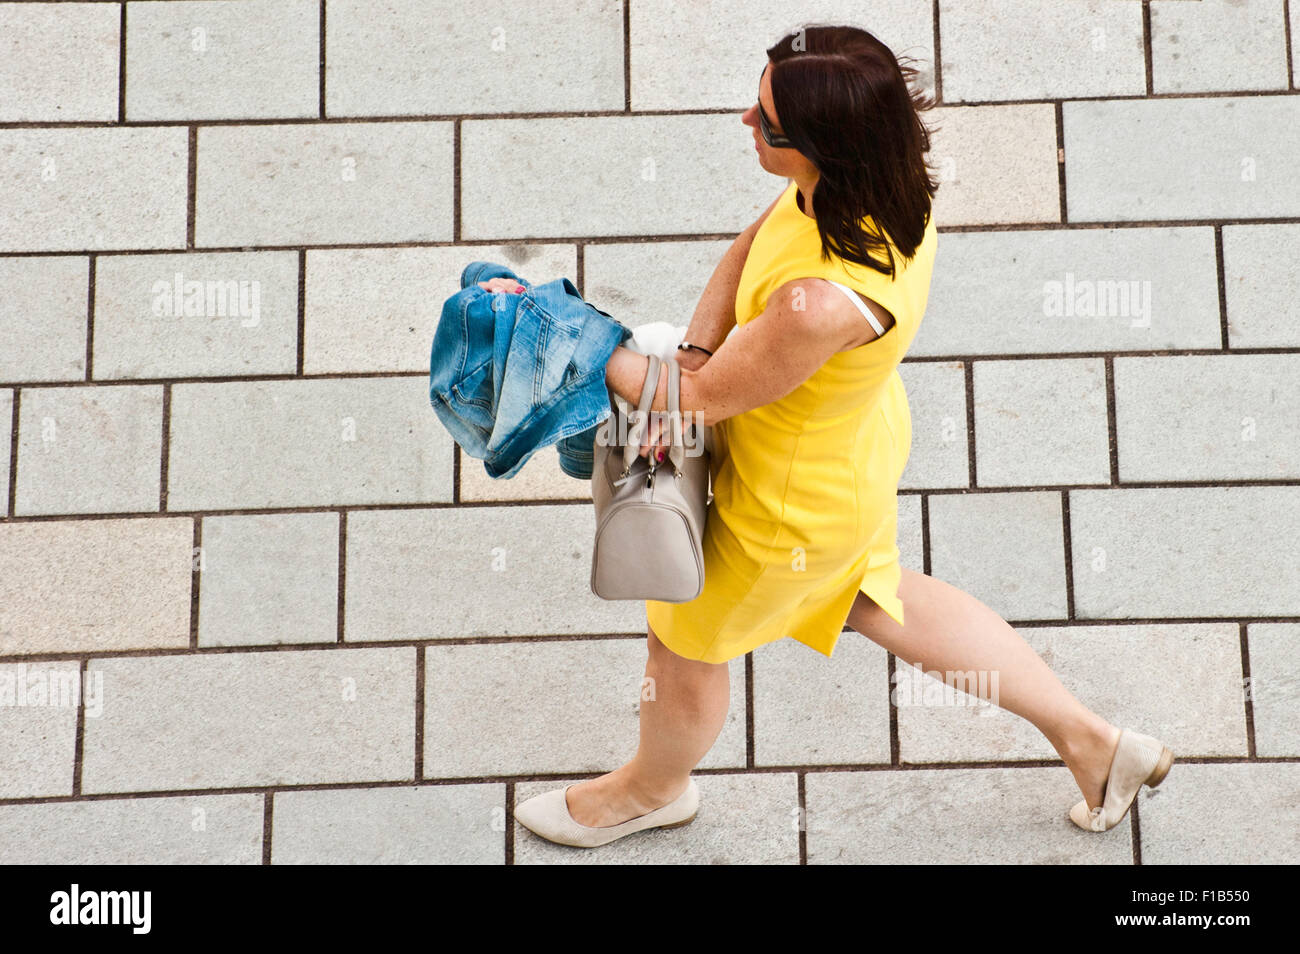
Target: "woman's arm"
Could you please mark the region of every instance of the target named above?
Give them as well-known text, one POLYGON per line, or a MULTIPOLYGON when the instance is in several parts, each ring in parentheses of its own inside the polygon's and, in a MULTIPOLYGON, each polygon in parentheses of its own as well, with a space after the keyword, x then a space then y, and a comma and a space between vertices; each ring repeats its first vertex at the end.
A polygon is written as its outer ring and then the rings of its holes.
MULTIPOLYGON (((700 299, 684 336, 686 340, 716 353, 735 325, 735 298, 743 268, 755 236, 780 199, 780 194, 757 219, 736 237, 716 267, 700 299)), ((620 346, 614 352, 606 367, 607 385, 635 407, 638 402, 648 363, 645 357, 620 346)), ((682 408, 686 410, 686 376, 699 372, 710 357, 695 349, 677 352, 677 362, 682 370, 682 408)), ((657 409, 665 409, 667 370, 663 368, 655 400, 657 409)), ((644 442, 641 450, 644 455, 650 445, 644 442)), ((646 437, 653 440, 656 428, 646 437)))
MULTIPOLYGON (((772 293, 763 312, 725 339, 714 355, 698 370, 682 369, 680 390, 681 408, 705 426, 781 398, 798 387, 838 351, 862 341, 864 321, 860 312, 834 287, 818 278, 792 280, 772 293)), ((620 346, 615 349, 606 367, 606 382, 613 391, 636 407, 648 367, 647 357, 620 346)), ((651 411, 666 411, 667 368, 662 368, 651 411)))
POLYGON ((738 235, 717 265, 701 296, 685 334, 685 340, 715 352, 735 324, 735 297, 743 267, 757 229, 757 222, 738 235))
POLYGON ((742 271, 755 235, 780 198, 779 195, 756 221, 738 235, 717 265, 701 296, 685 334, 685 340, 715 352, 735 324, 735 299, 742 271))

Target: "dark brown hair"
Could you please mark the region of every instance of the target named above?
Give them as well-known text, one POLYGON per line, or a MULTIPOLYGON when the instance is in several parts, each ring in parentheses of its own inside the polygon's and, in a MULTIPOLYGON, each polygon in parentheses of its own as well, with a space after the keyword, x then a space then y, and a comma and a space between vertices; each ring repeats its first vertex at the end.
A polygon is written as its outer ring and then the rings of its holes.
POLYGON ((919 114, 936 106, 934 98, 909 84, 919 71, 899 61, 889 48, 868 31, 853 26, 805 25, 768 48, 772 94, 782 131, 820 172, 809 211, 817 222, 824 262, 833 253, 847 261, 866 265, 894 278, 896 271, 889 241, 905 259, 911 259, 924 237, 939 180, 932 178, 924 154, 930 150, 930 131, 919 114), (866 215, 886 236, 863 229, 866 215), (873 256, 872 252, 884 252, 888 265, 873 256))

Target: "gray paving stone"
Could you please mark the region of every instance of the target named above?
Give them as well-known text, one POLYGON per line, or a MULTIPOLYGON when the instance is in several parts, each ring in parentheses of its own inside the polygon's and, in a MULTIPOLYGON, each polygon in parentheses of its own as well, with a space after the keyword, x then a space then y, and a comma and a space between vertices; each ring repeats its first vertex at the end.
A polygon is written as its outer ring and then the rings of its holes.
POLYGON ((760 647, 754 654, 754 764, 758 766, 888 762, 890 757, 887 652, 852 630, 841 634, 830 661, 791 638, 760 647))
POLYGON ((1300 615, 1300 585, 1295 542, 1300 533, 1300 488, 1283 486, 1242 486, 1234 487, 1138 488, 1069 491, 1075 610, 1078 618, 1289 616, 1300 615))
POLYGON ((964 362, 906 362, 898 368, 907 393, 912 425, 912 446, 898 487, 909 489, 955 487, 969 487, 971 479, 969 461, 964 362))
POLYGON ((1249 355, 1178 355, 1119 357, 1114 360, 1119 476, 1122 481, 1167 480, 1290 479, 1300 477, 1300 418, 1295 411, 1300 402, 1300 355, 1253 354, 1249 355))
POLYGON ((942 233, 926 313, 908 357, 974 354, 1010 355, 1108 351, 1221 348, 1221 339, 1214 234, 1209 227, 1131 228, 942 233))
POLYGON ((345 639, 351 641, 590 633, 645 633, 646 626, 644 601, 604 600, 591 593, 590 580, 596 517, 590 504, 353 511, 348 515, 346 560, 345 639))
POLYGON ((428 405, 428 377, 406 377, 186 383, 172 386, 168 508, 173 510, 446 502, 452 496, 452 440, 428 405))
POLYGON ((1198 864, 1293 864, 1300 853, 1300 811, 1294 794, 1300 786, 1300 763, 1232 763, 1228 764, 1177 764, 1158 789, 1143 788, 1139 797, 1142 857, 1143 865, 1198 864))
POLYGON ((101 718, 86 721, 82 773, 83 792, 90 793, 414 779, 416 651, 406 647, 91 659, 90 672, 103 671, 105 703, 101 718))
POLYGON ((1068 101, 1062 104, 1068 214, 1071 222, 1130 220, 1236 219, 1289 217, 1300 213, 1300 185, 1293 174, 1295 156, 1300 150, 1300 96, 1218 96, 1102 101, 1068 101))
MULTIPOLYGON (((638 743, 640 705, 652 705, 662 686, 646 682, 647 647, 645 639, 624 639, 497 643, 425 647, 424 773, 429 779, 559 772, 609 772, 633 757, 638 743)), ((730 708, 717 741, 699 764, 703 768, 745 766, 745 682, 743 657, 729 662, 730 708)))
POLYGON ((623 12, 618 0, 597 0, 533 7, 501 0, 476 3, 471 17, 463 4, 447 0, 399 0, 377 7, 368 0, 334 0, 329 7, 326 36, 326 109, 329 116, 440 115, 463 113, 543 112, 624 109, 623 12))
POLYGON ((182 248, 186 247, 188 135, 186 127, 130 128, 0 128, 0 153, 8 160, 0 170, 0 251, 65 251, 182 248))
POLYGON ((565 474, 560 467, 556 444, 540 449, 513 478, 497 479, 488 476, 481 461, 457 449, 460 462, 459 500, 463 502, 480 501, 487 502, 533 500, 592 500, 592 485, 590 480, 581 480, 565 474))
POLYGON ((943 96, 946 102, 1095 97, 1144 94, 1146 87, 1141 4, 1094 0, 1082 3, 1061 3, 1054 0, 940 0, 938 6, 941 31, 943 96))
MULTIPOLYGON (((634 243, 591 243, 584 246, 584 297, 632 329, 651 322, 664 321, 676 327, 689 327, 700 298, 720 261, 732 244, 731 240, 634 243)), ((774 187, 773 200, 781 189, 774 187)))
MULTIPOLYGON (((1294 43, 1296 37, 1300 35, 1300 5, 1288 5, 1290 16, 1290 35, 1294 43)), ((1300 57, 1292 56, 1292 88, 1300 88, 1300 57)))
POLYGON ((232 125, 200 127, 197 136, 197 165, 195 245, 216 247, 399 242, 444 242, 453 239, 452 123, 446 122, 358 122, 329 124, 232 125))
POLYGON ((766 62, 764 49, 803 23, 847 23, 871 31, 898 56, 921 61, 913 65, 925 72, 920 85, 933 91, 934 30, 932 4, 900 0, 878 0, 867 7, 849 0, 820 0, 792 5, 774 0, 718 0, 705 4, 685 4, 662 0, 639 0, 630 6, 631 76, 631 106, 632 110, 737 108, 746 109, 754 103, 760 74, 766 62), (735 24, 744 22, 744 30, 735 30, 735 24))
POLYGON ((752 137, 733 114, 690 114, 466 120, 461 123, 461 240, 489 240, 580 236, 679 235, 698 233, 738 234, 768 208, 781 183, 758 166, 752 137), (520 201, 526 183, 528 201, 520 201))
POLYGON ((154 384, 34 388, 23 390, 20 402, 18 452, 14 514, 78 514, 158 511, 161 475, 163 388, 154 384))
POLYGON ((83 380, 86 376, 87 303, 89 272, 87 259, 79 256, 0 257, 0 381, 10 382, 83 380))
POLYGON ((0 655, 43 653, 92 652, 185 647, 189 640, 193 524, 189 518, 137 518, 16 522, 0 524, 0 655))
MULTIPOLYGON (((0 799, 68 795, 72 794, 75 738, 80 693, 79 664, 75 662, 25 663, 0 665, 0 799)), ((88 719, 103 701, 92 685, 87 685, 86 709, 88 719)), ((0 814, 0 831, 5 827, 0 814)))
POLYGON ((314 0, 250 0, 228 2, 174 0, 168 3, 133 4, 127 20, 126 67, 126 116, 128 120, 168 120, 317 117, 319 113, 319 18, 322 6, 314 0))
POLYGON ((339 515, 332 512, 316 513, 207 516, 202 521, 198 644, 205 646, 336 642, 337 632, 339 515))
POLYGON ((0 492, 4 503, 0 510, 4 515, 9 516, 9 477, 11 456, 12 420, 14 393, 13 389, 0 389, 0 492))
POLYGON ((1251 675, 1249 691, 1253 707, 1256 753, 1265 757, 1294 757, 1300 754, 1300 658, 1300 623, 1252 623, 1247 628, 1251 675))
POLYGON ((805 784, 808 864, 1132 864, 1131 827, 1123 823, 1102 839, 1079 829, 1068 820, 1067 811, 1081 796, 1067 767, 809 772, 805 784))
POLYGON ((1066 586, 1060 493, 1050 491, 1030 492, 939 494, 928 497, 932 574, 982 601, 1006 620, 1061 619, 1067 614, 1066 586))
POLYGON ((351 789, 288 791, 274 794, 271 864, 503 864, 505 859, 505 784, 440 785, 351 789))
POLYGON ((924 554, 921 509, 922 511, 921 494, 900 494, 898 500, 899 513, 898 520, 897 544, 900 554, 900 566, 918 572, 924 572, 924 554))
MULTIPOLYGON (((681 828, 644 830, 595 848, 577 848, 547 841, 512 820, 515 827, 514 864, 799 864, 799 822, 797 776, 793 773, 728 773, 694 775, 701 796, 696 818, 681 828)), ((578 781, 574 777, 554 780, 522 782, 515 785, 516 806, 534 795, 578 781)))
POLYGON ((75 3, 49 4, 27 3, 0 3, 0 36, 5 37, 5 55, 0 60, 0 122, 117 121, 118 113, 120 7, 109 4, 75 3))
POLYGON ((933 129, 932 148, 926 159, 940 183, 932 211, 939 226, 1002 224, 1061 221, 1055 114, 1053 104, 1004 105, 943 107, 924 114, 924 121, 933 129))
POLYGON ((1110 475, 1105 366, 1100 358, 979 361, 973 363, 977 465, 978 482, 982 486, 1024 486, 1062 484, 1110 484, 1110 475))
POLYGON ((1155 0, 1151 4, 1151 50, 1153 89, 1156 94, 1285 89, 1289 86, 1284 0, 1202 0, 1193 4, 1180 0, 1155 0))
POLYGON ((294 374, 297 364, 298 290, 298 254, 292 251, 272 252, 100 256, 96 258, 93 372, 96 379, 194 377, 225 375, 294 374))
POLYGON ((38 865, 234 864, 259 865, 262 858, 263 795, 252 793, 191 796, 104 799, 19 805, 0 805, 0 838, 6 846, 6 863, 38 865))
MULTIPOLYGON (((1079 701, 1113 724, 1158 737, 1179 756, 1244 756, 1248 755, 1238 629, 1236 624, 1205 624, 1044 627, 1022 627, 1018 631, 1079 701)), ((919 674, 914 667, 900 660, 895 669, 900 759, 906 763, 1059 758, 1057 751, 1031 722, 998 705, 983 705, 958 687, 945 688, 941 680, 919 674)), ((965 679, 985 679, 985 685, 1000 699, 1013 689, 998 672, 964 669, 965 679)))
POLYGON ((340 249, 309 250, 306 265, 307 280, 304 349, 304 371, 309 374, 402 371, 430 372, 431 344, 446 299, 460 291, 460 273, 472 261, 489 261, 506 265, 532 283, 545 283, 560 277, 576 278, 576 247, 568 243, 420 248, 340 249))
POLYGON ((1300 246, 1300 223, 1283 224, 1225 225, 1222 230, 1225 286, 1229 343, 1234 348, 1300 347, 1300 275, 1294 267, 1294 250, 1300 246))

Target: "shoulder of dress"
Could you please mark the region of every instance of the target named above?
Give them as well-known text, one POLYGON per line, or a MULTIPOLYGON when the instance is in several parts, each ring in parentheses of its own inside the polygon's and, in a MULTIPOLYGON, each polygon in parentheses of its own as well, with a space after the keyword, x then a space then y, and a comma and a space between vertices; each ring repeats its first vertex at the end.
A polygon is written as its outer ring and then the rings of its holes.
MULTIPOLYGON (((844 294, 845 289, 884 308, 894 314, 898 299, 892 295, 873 294, 840 276, 827 274, 809 274, 804 276, 792 278, 777 285, 769 297, 769 303, 785 298, 792 312, 798 315, 811 317, 818 325, 821 320, 816 316, 824 316, 829 312, 840 314, 851 321, 860 320, 862 310, 844 294)), ((866 301, 861 307, 870 307, 866 301)))
POLYGON ((788 279, 777 288, 804 282, 809 290, 816 289, 818 295, 830 300, 846 300, 842 292, 833 287, 832 283, 846 287, 864 297, 879 301, 883 305, 897 299, 901 289, 897 283, 891 283, 887 277, 872 270, 863 270, 870 273, 866 277, 833 267, 828 267, 819 271, 810 271, 806 274, 788 279))

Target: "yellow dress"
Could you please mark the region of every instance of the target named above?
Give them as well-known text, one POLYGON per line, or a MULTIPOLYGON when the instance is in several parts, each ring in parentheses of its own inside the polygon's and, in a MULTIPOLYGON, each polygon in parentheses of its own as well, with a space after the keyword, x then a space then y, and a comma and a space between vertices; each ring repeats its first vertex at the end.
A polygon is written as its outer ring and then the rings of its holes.
POLYGON ((895 279, 834 255, 822 262, 816 222, 797 208, 797 183, 791 182, 755 235, 740 278, 735 302, 737 327, 760 315, 774 289, 797 278, 818 277, 841 283, 883 305, 896 319, 882 337, 835 355, 792 392, 777 400, 715 423, 711 471, 713 496, 703 537, 705 584, 697 599, 680 603, 646 600, 648 625, 668 648, 685 658, 722 663, 787 635, 831 658, 857 592, 864 592, 901 625, 904 608, 896 593, 901 576, 897 546, 897 486, 910 452, 912 431, 906 392, 897 369, 917 331, 926 306, 937 239, 933 215, 914 258, 908 262, 894 248, 895 279))

